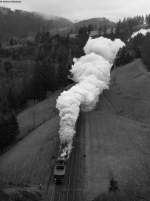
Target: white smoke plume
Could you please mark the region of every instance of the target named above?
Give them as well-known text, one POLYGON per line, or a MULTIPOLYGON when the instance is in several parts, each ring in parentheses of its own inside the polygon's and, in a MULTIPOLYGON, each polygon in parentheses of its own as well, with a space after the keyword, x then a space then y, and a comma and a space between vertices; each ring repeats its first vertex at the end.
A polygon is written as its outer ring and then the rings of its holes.
POLYGON ((113 63, 114 58, 115 58, 118 51, 118 49, 124 45, 124 44, 120 39, 116 39, 113 41, 107 38, 101 37, 95 39, 89 38, 89 41, 88 39, 87 43, 84 48, 84 52, 87 54, 91 53, 92 52, 102 56, 105 59, 111 63, 113 63))
POLYGON ((131 38, 133 38, 139 34, 141 34, 145 36, 147 33, 150 33, 150 29, 140 29, 139 31, 135 32, 131 35, 131 38))
POLYGON ((89 111, 93 109, 98 101, 100 95, 104 90, 109 88, 110 76, 110 71, 114 60, 119 49, 125 45, 119 38, 113 41, 104 37, 100 37, 95 39, 89 38, 84 48, 85 55, 78 59, 74 59, 74 64, 71 69, 72 79, 77 83, 72 88, 67 91, 62 92, 60 96, 58 97, 56 107, 59 111, 60 121, 60 125, 59 134, 61 146, 61 157, 69 157, 72 148, 73 138, 76 132, 75 130, 76 122, 78 118, 80 110, 81 109, 84 111, 89 111))

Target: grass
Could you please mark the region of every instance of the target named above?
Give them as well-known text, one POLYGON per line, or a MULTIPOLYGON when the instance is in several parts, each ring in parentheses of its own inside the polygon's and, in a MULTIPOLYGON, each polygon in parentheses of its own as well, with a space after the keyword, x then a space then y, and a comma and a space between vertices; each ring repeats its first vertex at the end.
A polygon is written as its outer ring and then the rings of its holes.
POLYGON ((43 101, 25 110, 19 114, 18 115, 17 119, 18 119, 19 126, 20 132, 20 136, 19 134, 18 138, 21 139, 28 134, 33 130, 41 125, 45 122, 54 117, 58 114, 57 113, 55 106, 56 104, 56 100, 60 92, 61 91, 57 91, 57 92, 53 94, 49 97, 43 101))
POLYGON ((30 187, 26 188, 12 187, 14 188, 6 188, 2 190, 0 190, 0 199, 4 201, 12 200, 13 201, 38 201, 42 199, 42 193, 38 188, 34 188, 34 190, 32 187, 32 192, 30 187))
POLYGON ((112 75, 112 82, 109 91, 105 91, 104 95, 100 96, 100 100, 95 110, 86 114, 85 113, 86 153, 86 166, 85 189, 87 200, 93 200, 97 197, 95 200, 119 201, 140 200, 149 200, 150 194, 149 188, 150 178, 150 134, 150 129, 149 125, 150 121, 150 84, 149 73, 145 70, 144 66, 140 60, 136 60, 128 65, 115 70, 112 75), (116 193, 109 193, 110 181, 113 177, 116 180, 120 191, 116 193))
POLYGON ((56 99, 61 91, 57 91, 56 93, 52 94, 45 100, 27 109, 19 114, 17 118, 19 123, 20 131, 21 131, 18 137, 18 141, 16 144, 9 148, 9 150, 0 157, 0 200, 10 200, 32 201, 41 200, 41 196, 43 195, 48 184, 51 176, 55 158, 54 156, 56 156, 58 147, 58 135, 59 121, 56 109, 55 107, 56 103, 56 99), (38 190, 42 188, 43 191, 38 190))
POLYGON ((1 182, 4 183, 12 182, 15 184, 36 184, 41 185, 39 184, 46 185, 48 182, 49 178, 53 164, 54 158, 53 160, 53 155, 55 154, 57 146, 58 138, 58 119, 59 118, 55 117, 42 125, 21 141, 15 146, 3 155, 0 159, 0 174, 1 182))

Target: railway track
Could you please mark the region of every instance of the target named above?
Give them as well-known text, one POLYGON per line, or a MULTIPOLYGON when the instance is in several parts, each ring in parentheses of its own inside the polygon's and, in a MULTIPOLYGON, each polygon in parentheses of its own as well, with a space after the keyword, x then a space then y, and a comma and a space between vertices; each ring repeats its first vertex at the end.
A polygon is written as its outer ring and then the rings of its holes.
MULTIPOLYGON (((64 180, 65 181, 61 184, 54 184, 53 177, 53 175, 51 175, 51 179, 50 177, 51 182, 49 182, 47 192, 47 199, 44 201, 83 201, 85 200, 83 191, 84 187, 83 186, 85 167, 85 139, 84 135, 85 135, 84 125, 83 121, 85 121, 84 119, 84 115, 81 114, 77 124, 77 133, 74 139, 73 145, 73 149, 69 160, 67 162, 66 174, 64 180)), ((115 109, 104 94, 103 93, 103 97, 105 101, 106 106, 115 113, 115 109)))
POLYGON ((78 121, 77 126, 77 133, 74 139, 73 145, 73 149, 69 160, 67 162, 67 166, 65 178, 63 184, 57 184, 57 185, 53 183, 53 179, 51 177, 51 182, 49 182, 47 190, 47 195, 45 201, 84 201, 83 197, 83 185, 84 163, 85 157, 84 159, 84 154, 85 152, 83 140, 84 140, 84 133, 83 129, 81 125, 81 119, 83 119, 82 114, 78 121))

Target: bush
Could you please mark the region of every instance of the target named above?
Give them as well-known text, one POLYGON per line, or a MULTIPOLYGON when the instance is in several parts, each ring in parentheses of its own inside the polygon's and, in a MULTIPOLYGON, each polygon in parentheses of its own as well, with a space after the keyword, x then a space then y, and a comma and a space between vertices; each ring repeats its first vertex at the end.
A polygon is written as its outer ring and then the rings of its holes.
POLYGON ((127 47, 124 47, 120 49, 114 62, 115 66, 119 66, 124 65, 132 61, 133 61, 134 57, 133 58, 133 53, 129 51, 127 47))
POLYGON ((9 145, 15 141, 16 137, 17 136, 19 132, 17 120, 15 114, 12 112, 8 112, 4 114, 0 114, 0 150, 1 152, 4 151, 5 148, 9 145))
POLYGON ((137 58, 141 58, 145 64, 146 64, 148 69, 150 70, 150 34, 148 34, 145 36, 141 35, 143 34, 138 34, 137 36, 131 39, 127 42, 126 46, 121 49, 120 50, 115 60, 115 65, 118 66, 124 65, 132 61, 137 58))
POLYGON ((147 67, 148 71, 150 71, 150 34, 147 34, 147 35, 144 40, 143 44, 142 44, 140 49, 141 55, 141 57, 143 61, 147 67))

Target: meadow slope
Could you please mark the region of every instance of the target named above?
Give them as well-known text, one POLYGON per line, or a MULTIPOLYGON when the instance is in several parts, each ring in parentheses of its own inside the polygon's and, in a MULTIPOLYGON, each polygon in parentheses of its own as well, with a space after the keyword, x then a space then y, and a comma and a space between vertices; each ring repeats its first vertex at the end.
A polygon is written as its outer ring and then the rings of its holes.
POLYGON ((95 110, 91 112, 83 114, 85 116, 86 160, 85 193, 87 200, 92 200, 94 199, 98 201, 105 200, 111 201, 113 200, 117 201, 142 200, 149 201, 150 193, 150 189, 148 184, 150 183, 150 129, 149 125, 150 119, 150 74, 145 69, 145 67, 140 60, 135 60, 135 61, 125 66, 116 69, 112 72, 110 89, 102 94, 95 110), (118 188, 116 192, 110 192, 111 184, 111 179, 115 180, 118 188))

